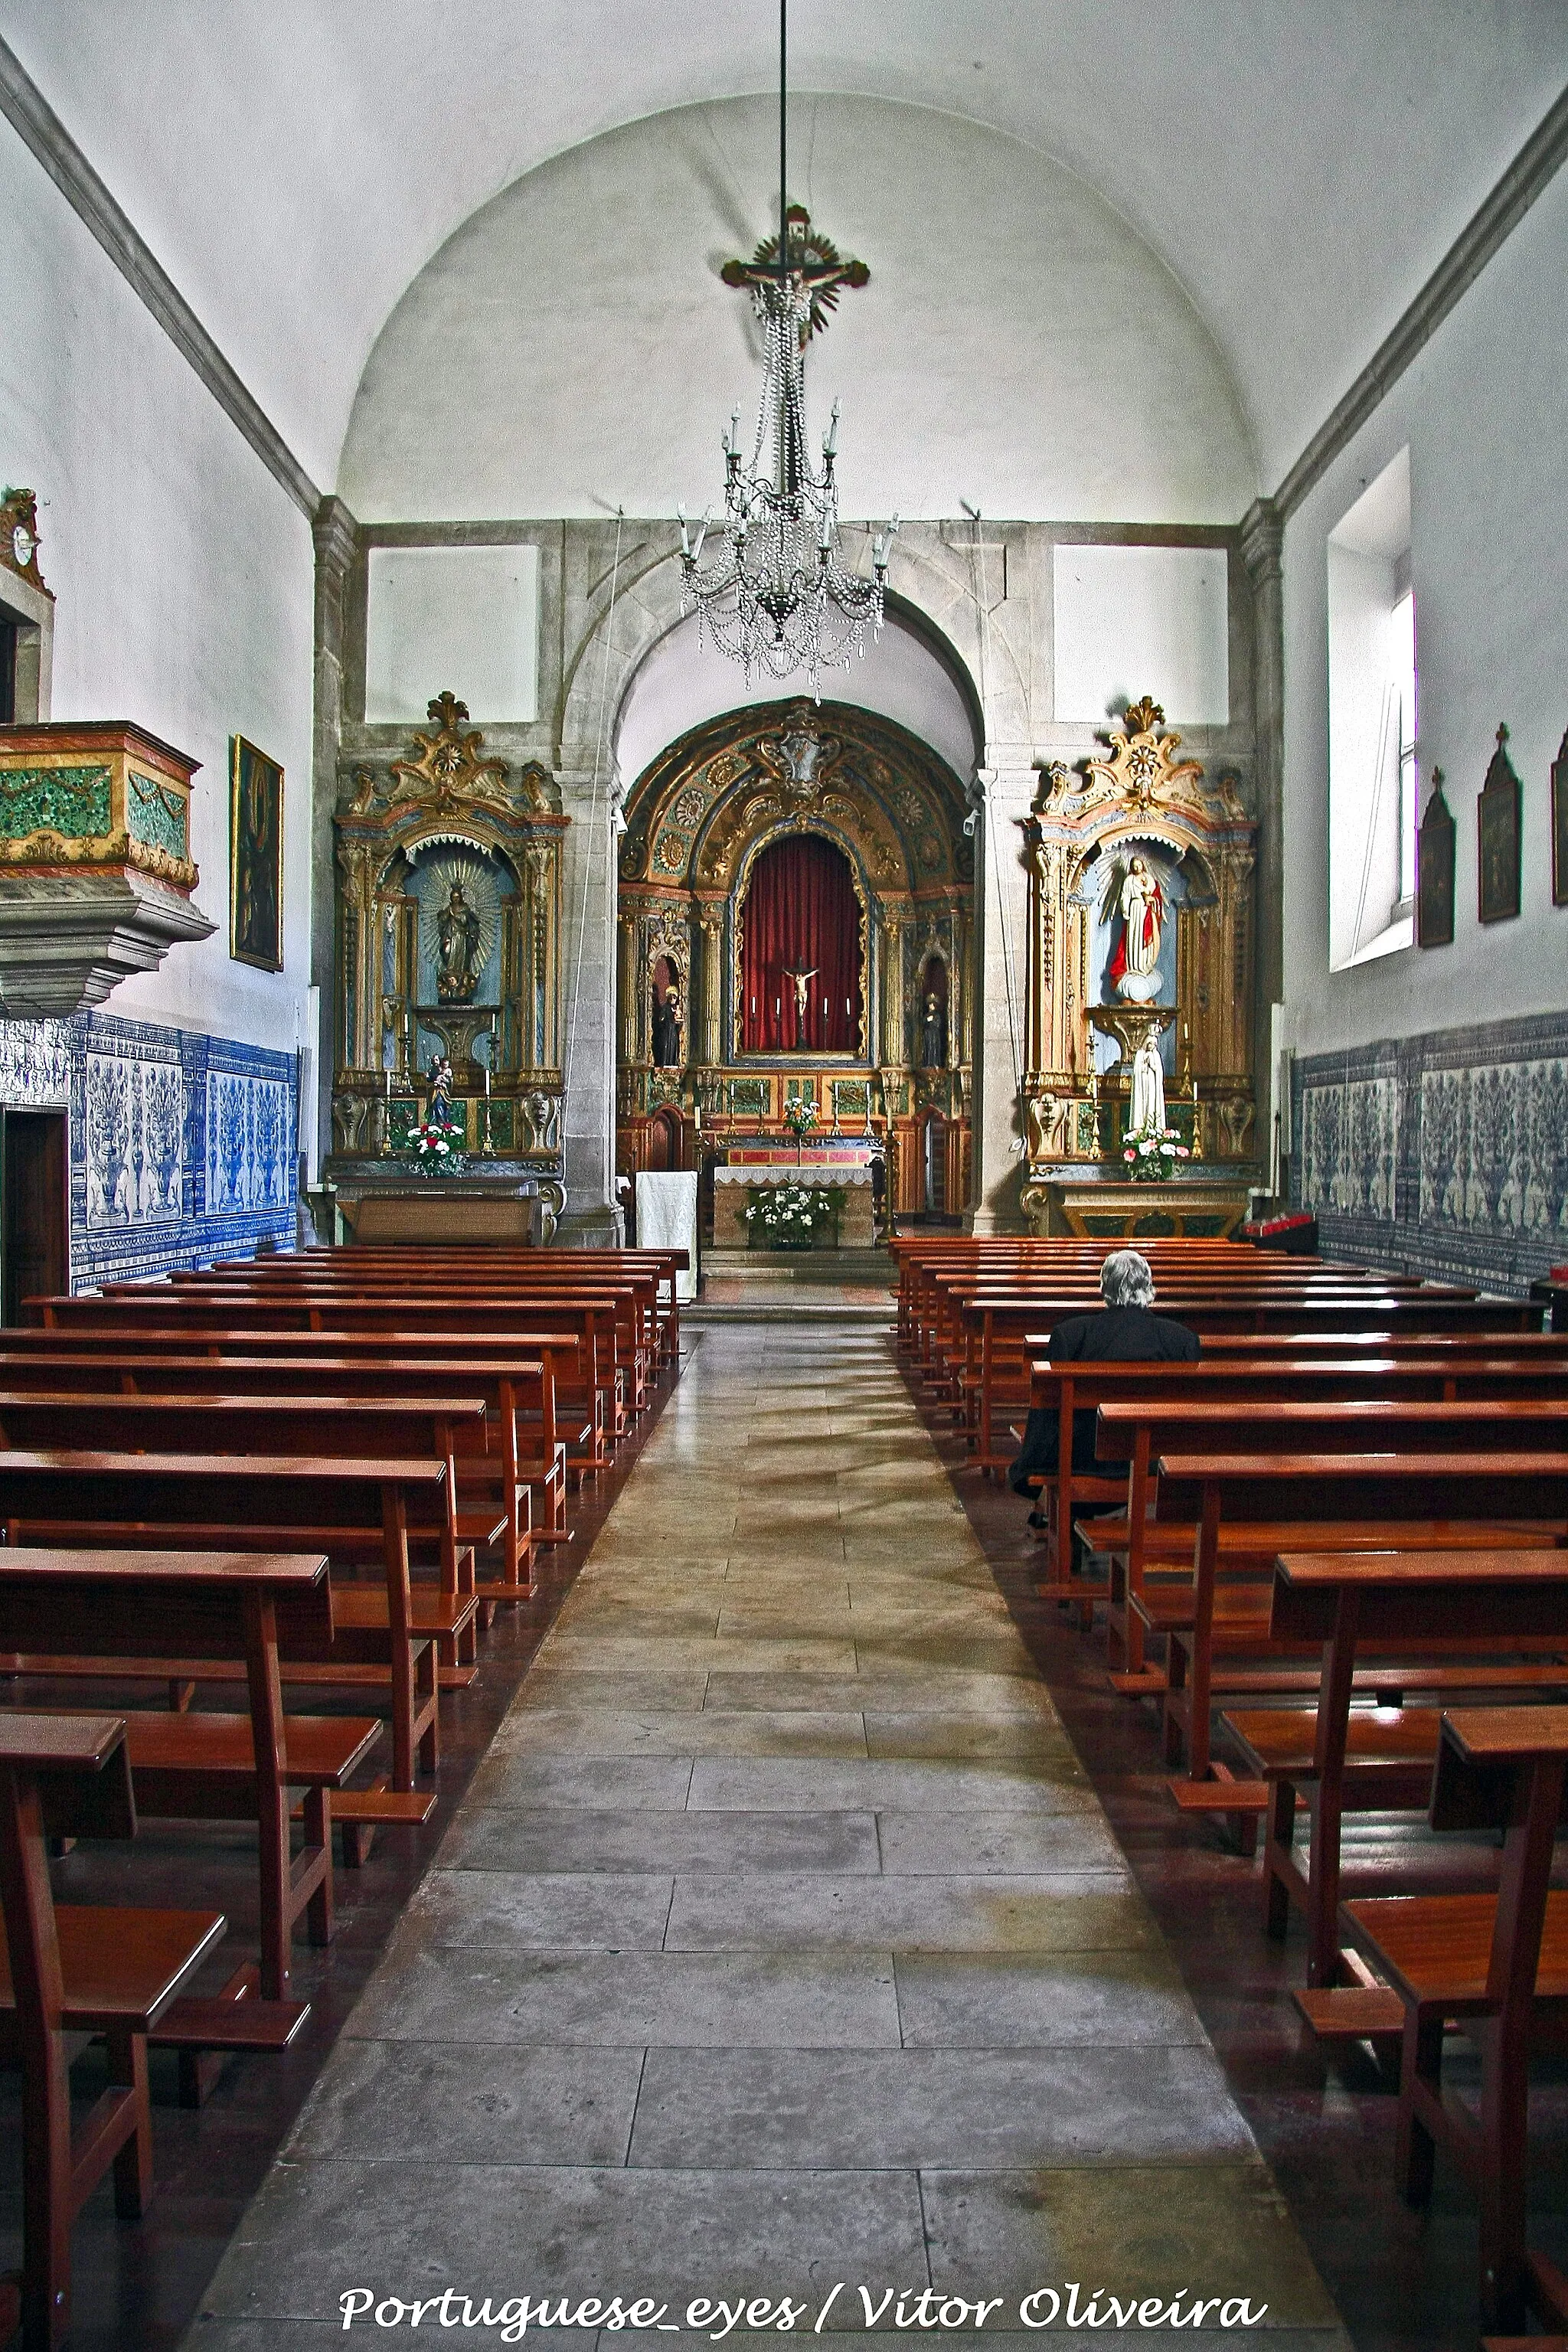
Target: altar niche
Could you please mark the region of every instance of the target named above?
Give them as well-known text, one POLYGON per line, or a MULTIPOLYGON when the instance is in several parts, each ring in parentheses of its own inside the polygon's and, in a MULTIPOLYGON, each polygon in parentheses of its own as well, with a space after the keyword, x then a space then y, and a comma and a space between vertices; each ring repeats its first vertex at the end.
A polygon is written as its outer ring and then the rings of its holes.
POLYGON ((1022 1205, 1037 1231, 1221 1233, 1243 1212, 1253 1145, 1252 919, 1255 829, 1239 777, 1226 773, 1210 787, 1198 761, 1175 758, 1181 740, 1147 697, 1110 733, 1110 756, 1089 759, 1079 774, 1058 763, 1045 769, 1024 833, 1030 877, 1027 1060, 1023 1093, 1028 1165, 1022 1205), (1084 1181, 1109 1189, 1123 1180, 1128 1134, 1157 1123, 1174 1129, 1191 1157, 1173 1194, 1179 1214, 1141 1185, 1127 1213, 1108 1197, 1086 1213, 1084 1181), (1192 1188, 1200 1182, 1215 1196, 1199 1204, 1192 1188))
POLYGON ((735 711, 692 730, 653 761, 626 795, 619 898, 617 1169, 631 1176, 669 1150, 668 1119, 680 1121, 682 1165, 708 1171, 739 1147, 775 1143, 795 1158, 794 1105, 806 1106, 820 1141, 858 1142, 886 1169, 889 1202, 896 1216, 931 1214, 927 1139, 934 1112, 943 1168, 935 1192, 952 1214, 968 1200, 973 868, 963 784, 936 752, 891 721, 847 705, 790 700, 735 711))
POLYGON ((567 821, 548 772, 531 764, 516 773, 485 753, 464 705, 447 692, 429 704, 432 727, 383 770, 359 764, 343 776, 338 816, 338 996, 331 1174, 340 1189, 401 1181, 409 1136, 440 1087, 469 1160, 469 1183, 538 1190, 552 1215, 561 1208, 560 840, 567 821))

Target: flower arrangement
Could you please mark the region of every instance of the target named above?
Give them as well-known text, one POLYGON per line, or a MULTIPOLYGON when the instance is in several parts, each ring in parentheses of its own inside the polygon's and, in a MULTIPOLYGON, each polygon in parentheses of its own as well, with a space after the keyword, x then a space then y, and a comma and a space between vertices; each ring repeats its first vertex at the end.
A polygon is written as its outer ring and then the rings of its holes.
POLYGON ((817 1124, 815 1102, 810 1098, 796 1098, 785 1103, 783 1115, 784 1124, 794 1135, 796 1141, 798 1160, 805 1135, 817 1124))
POLYGON ((1158 1181, 1173 1173, 1177 1161, 1189 1160, 1191 1151, 1182 1143, 1178 1130, 1163 1126, 1128 1132, 1124 1139, 1122 1156, 1132 1181, 1158 1181))
POLYGON ((460 1175, 468 1161, 463 1148, 465 1131, 461 1125, 435 1114, 408 1131, 406 1149, 416 1169, 426 1176, 460 1175))
POLYGON ((766 1247, 803 1249, 812 1247, 820 1230, 831 1224, 843 1202, 843 1187, 790 1184, 757 1188, 742 1214, 752 1240, 766 1247))

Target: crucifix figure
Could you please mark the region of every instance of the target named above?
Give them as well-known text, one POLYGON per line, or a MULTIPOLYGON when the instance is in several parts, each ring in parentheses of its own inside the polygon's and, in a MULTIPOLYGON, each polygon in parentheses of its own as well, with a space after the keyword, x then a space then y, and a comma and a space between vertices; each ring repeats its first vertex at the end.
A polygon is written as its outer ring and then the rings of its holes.
MULTIPOLYGON (((810 301, 801 331, 803 350, 811 334, 822 331, 842 289, 863 288, 869 280, 868 265, 840 254, 827 237, 813 226, 806 208, 792 204, 785 212, 784 272, 799 280, 810 301)), ((780 237, 775 235, 761 243, 750 261, 736 257, 726 262, 720 272, 722 282, 731 287, 750 289, 755 299, 763 291, 778 287, 781 276, 780 237)))
POLYGON ((805 1030, 808 1004, 807 987, 809 981, 816 975, 816 968, 786 967, 785 971, 794 986, 795 1007, 795 1050, 803 1050, 806 1044, 805 1030))

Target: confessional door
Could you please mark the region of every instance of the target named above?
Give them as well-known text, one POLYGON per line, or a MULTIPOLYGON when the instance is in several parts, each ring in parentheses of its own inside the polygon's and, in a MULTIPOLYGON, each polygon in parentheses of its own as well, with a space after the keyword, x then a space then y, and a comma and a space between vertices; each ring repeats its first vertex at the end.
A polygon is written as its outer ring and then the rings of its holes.
POLYGON ((12 1327, 25 1320, 24 1301, 31 1297, 66 1291, 69 1281, 67 1114, 63 1111, 26 1111, 0 1109, 0 1322, 12 1327))

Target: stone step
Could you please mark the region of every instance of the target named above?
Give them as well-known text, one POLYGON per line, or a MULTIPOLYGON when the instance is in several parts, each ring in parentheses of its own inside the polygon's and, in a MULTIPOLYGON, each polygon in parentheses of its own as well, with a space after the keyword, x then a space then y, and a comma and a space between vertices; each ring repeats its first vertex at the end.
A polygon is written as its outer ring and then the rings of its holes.
POLYGON ((833 1249, 816 1251, 732 1250, 715 1248, 704 1252, 701 1264, 703 1277, 765 1286, 819 1285, 893 1287, 896 1272, 889 1254, 879 1249, 833 1249))

